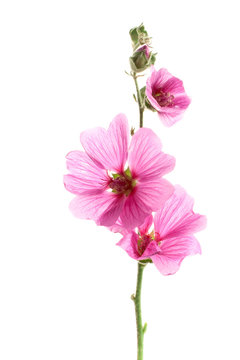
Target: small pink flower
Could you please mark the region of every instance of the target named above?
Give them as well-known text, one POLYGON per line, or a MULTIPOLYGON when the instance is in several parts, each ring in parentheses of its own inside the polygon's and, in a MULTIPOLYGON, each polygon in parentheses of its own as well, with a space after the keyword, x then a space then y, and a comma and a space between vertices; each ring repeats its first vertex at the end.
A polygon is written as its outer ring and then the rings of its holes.
POLYGON ((121 232, 124 236, 117 245, 121 246, 133 259, 140 260, 151 259, 158 269, 164 275, 174 274, 179 268, 182 261, 186 256, 201 253, 201 249, 199 244, 193 234, 203 229, 206 225, 206 217, 193 212, 193 200, 180 186, 176 186, 174 194, 168 199, 158 212, 156 212, 155 216, 149 215, 138 229, 137 233, 134 231, 128 232, 119 221, 111 230, 121 232), (154 224, 154 230, 149 230, 153 222, 154 224))
POLYGON ((80 139, 85 152, 79 151, 70 152, 67 156, 67 167, 70 173, 64 177, 65 188, 76 195, 70 205, 71 210, 75 216, 85 219, 93 219, 99 225, 112 226, 119 218, 125 228, 130 230, 141 224, 150 213, 157 210, 171 195, 174 190, 173 186, 166 180, 161 177, 174 168, 175 162, 174 158, 162 152, 160 140, 151 129, 141 128, 133 135, 129 147, 129 133, 128 122, 124 114, 120 114, 113 119, 108 130, 100 127, 83 132, 80 139))
POLYGON ((164 125, 171 126, 181 119, 185 110, 186 110, 190 103, 190 99, 185 92, 182 81, 177 78, 173 76, 165 69, 161 69, 157 72, 153 66, 151 76, 147 79, 146 90, 146 95, 150 103, 155 110, 157 110, 158 114, 164 125))

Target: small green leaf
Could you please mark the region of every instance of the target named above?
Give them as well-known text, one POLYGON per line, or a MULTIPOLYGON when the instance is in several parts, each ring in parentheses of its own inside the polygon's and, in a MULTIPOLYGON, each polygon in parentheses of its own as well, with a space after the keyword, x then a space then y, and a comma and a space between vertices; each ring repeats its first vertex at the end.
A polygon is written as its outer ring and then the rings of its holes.
POLYGON ((145 323, 143 327, 143 333, 144 335, 147 329, 147 323, 145 323))
POLYGON ((124 171, 126 172, 124 172, 127 177, 131 179, 132 179, 132 175, 129 167, 124 171))
POLYGON ((112 177, 115 179, 117 179, 120 175, 116 173, 112 173, 112 177))

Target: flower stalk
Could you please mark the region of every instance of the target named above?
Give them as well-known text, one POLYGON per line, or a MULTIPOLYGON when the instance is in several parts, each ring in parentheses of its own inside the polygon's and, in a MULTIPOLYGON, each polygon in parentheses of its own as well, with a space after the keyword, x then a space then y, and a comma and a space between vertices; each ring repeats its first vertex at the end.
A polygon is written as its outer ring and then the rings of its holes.
POLYGON ((141 293, 142 283, 143 271, 147 263, 138 262, 138 270, 137 279, 136 292, 134 296, 133 294, 131 298, 134 302, 135 306, 136 321, 137 333, 137 349, 138 347, 137 354, 137 360, 143 360, 143 348, 144 332, 145 334, 147 328, 147 324, 145 323, 143 327, 142 323, 141 304, 141 293))
POLYGON ((139 108, 139 127, 142 128, 143 126, 143 119, 144 105, 140 90, 138 84, 137 78, 138 78, 137 74, 134 72, 133 71, 132 76, 134 80, 137 94, 137 100, 139 108))

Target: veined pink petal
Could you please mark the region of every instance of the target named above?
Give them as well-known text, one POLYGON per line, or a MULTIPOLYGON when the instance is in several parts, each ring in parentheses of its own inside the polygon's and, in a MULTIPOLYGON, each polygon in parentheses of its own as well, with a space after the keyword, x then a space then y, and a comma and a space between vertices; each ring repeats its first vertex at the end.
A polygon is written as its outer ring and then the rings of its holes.
POLYGON ((139 259, 141 260, 145 259, 150 258, 155 255, 158 254, 159 250, 160 250, 158 244, 157 245, 156 241, 151 241, 146 248, 142 255, 139 259))
POLYGON ((163 153, 161 150, 162 147, 161 142, 157 135, 151 130, 146 128, 141 128, 133 135, 130 146, 129 151, 129 166, 133 177, 141 180, 142 181, 147 181, 154 178, 164 175, 169 172, 174 168, 175 164, 175 159, 171 156, 163 153))
POLYGON ((129 230, 126 229, 122 223, 121 218, 119 217, 116 222, 116 223, 112 225, 109 227, 107 228, 111 231, 115 233, 122 233, 120 234, 125 235, 129 233, 129 230))
POLYGON ((174 103, 174 105, 183 110, 184 110, 188 107, 191 102, 191 100, 188 96, 184 94, 183 96, 182 94, 180 95, 175 96, 174 103))
POLYGON ((173 76, 167 80, 162 86, 163 91, 165 92, 169 92, 174 95, 179 94, 184 94, 185 92, 183 85, 183 82, 179 79, 173 76))
POLYGON ((141 235, 147 234, 150 228, 153 223, 153 218, 152 214, 150 215, 149 216, 145 218, 144 223, 142 225, 138 226, 138 229, 141 235))
POLYGON ((121 211, 121 208, 124 202, 124 198, 111 192, 104 191, 103 193, 95 195, 88 195, 84 194, 76 196, 70 203, 70 209, 75 216, 82 219, 91 219, 96 221, 100 225, 109 226, 114 224, 119 216, 121 211), (111 216, 108 215, 111 213, 111 216))
POLYGON ((124 170, 124 166, 126 162, 128 154, 129 130, 128 126, 128 122, 124 114, 119 114, 112 121, 108 130, 99 127, 91 130, 86 131, 82 133, 80 138, 83 146, 86 152, 91 159, 100 167, 120 173, 124 170))
POLYGON ((89 157, 85 152, 81 151, 73 151, 68 153, 66 157, 67 161, 66 164, 68 169, 70 173, 76 176, 87 178, 88 177, 94 180, 95 181, 99 179, 99 174, 101 178, 102 177, 107 177, 106 175, 106 171, 98 167, 89 157))
POLYGON ((145 219, 149 214, 151 211, 149 207, 144 204, 139 195, 137 190, 137 186, 136 186, 133 191, 127 198, 120 216, 121 221, 123 225, 127 230, 131 230, 143 223, 145 219))
POLYGON ((201 248, 199 243, 195 237, 193 236, 181 236, 183 237, 179 237, 163 240, 160 247, 160 252, 162 256, 165 256, 174 260, 179 261, 180 261, 185 257, 190 255, 201 254, 201 248))
POLYGON ((184 236, 186 237, 163 240, 163 241, 160 247, 160 252, 150 257, 160 272, 164 275, 169 275, 173 274, 177 272, 180 266, 182 261, 185 257, 190 255, 201 254, 201 250, 200 245, 194 236, 184 236))
POLYGON ((184 111, 180 109, 173 112, 166 111, 164 110, 160 112, 158 112, 158 115, 162 122, 166 127, 170 127, 176 123, 177 122, 181 120, 184 114, 184 111))
POLYGON ((142 224, 147 216, 153 211, 155 211, 170 197, 174 190, 174 188, 167 180, 159 178, 158 180, 149 182, 140 183, 136 185, 132 193, 128 196, 124 205, 123 210, 120 217, 123 225, 126 229, 130 230, 142 224))
POLYGON ((79 151, 72 151, 66 156, 67 160, 67 166, 68 170, 73 174, 71 175, 64 175, 64 183, 67 190, 75 194, 81 194, 85 193, 92 194, 96 194, 101 192, 106 188, 108 184, 110 179, 106 171, 96 166, 96 164, 88 157, 86 153, 79 151))
POLYGON ((136 260, 139 259, 139 254, 137 249, 138 235, 133 231, 132 231, 128 233, 116 244, 121 247, 127 252, 129 256, 136 260))
POLYGON ((76 195, 85 194, 97 194, 101 193, 106 189, 107 183, 105 184, 97 184, 96 182, 96 187, 93 182, 89 181, 84 181, 84 179, 79 178, 73 175, 67 174, 69 175, 64 175, 64 184, 66 189, 72 193, 76 195))
POLYGON ((161 68, 161 69, 157 71, 154 67, 155 66, 152 66, 151 71, 151 77, 150 75, 151 82, 153 86, 153 90, 156 90, 164 85, 168 80, 172 78, 172 74, 165 68, 161 68))
POLYGON ((176 273, 179 269, 180 265, 180 263, 176 261, 160 255, 158 254, 154 255, 151 258, 153 262, 162 275, 172 275, 176 273))
POLYGON ((113 225, 117 220, 118 219, 124 205, 125 201, 125 197, 120 195, 115 195, 115 201, 111 203, 107 210, 104 211, 97 221, 96 220, 97 225, 100 225, 108 227, 113 225))
POLYGON ((137 201, 149 212, 156 211, 166 202, 173 193, 174 189, 173 185, 166 180, 161 178, 160 178, 153 181, 151 181, 137 184, 135 196, 137 201))
POLYGON ((172 237, 176 237, 184 235, 190 235, 194 233, 203 229, 206 225, 206 217, 198 214, 195 214, 192 209, 193 207, 193 199, 186 193, 184 189, 176 185, 174 194, 171 196, 155 215, 154 220, 154 227, 156 232, 159 233, 161 238, 164 239, 172 237))

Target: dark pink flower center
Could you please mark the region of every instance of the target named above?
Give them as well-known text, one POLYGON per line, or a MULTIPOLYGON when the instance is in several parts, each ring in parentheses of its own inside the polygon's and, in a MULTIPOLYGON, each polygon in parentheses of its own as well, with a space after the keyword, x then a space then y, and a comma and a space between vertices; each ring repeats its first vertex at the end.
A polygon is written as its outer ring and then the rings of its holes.
POLYGON ((115 193, 129 195, 133 189, 136 183, 133 179, 128 177, 128 176, 123 175, 119 175, 115 178, 113 178, 109 184, 109 186, 115 193))
POLYGON ((164 92, 163 90, 159 89, 157 91, 153 92, 153 96, 161 107, 170 107, 174 105, 173 101, 175 97, 168 92, 164 92))
POLYGON ((158 233, 154 233, 154 231, 153 230, 150 234, 146 234, 142 235, 139 234, 138 243, 138 252, 140 256, 143 254, 147 247, 150 243, 150 242, 155 241, 159 244, 157 245, 160 246, 161 244, 160 237, 158 233))

